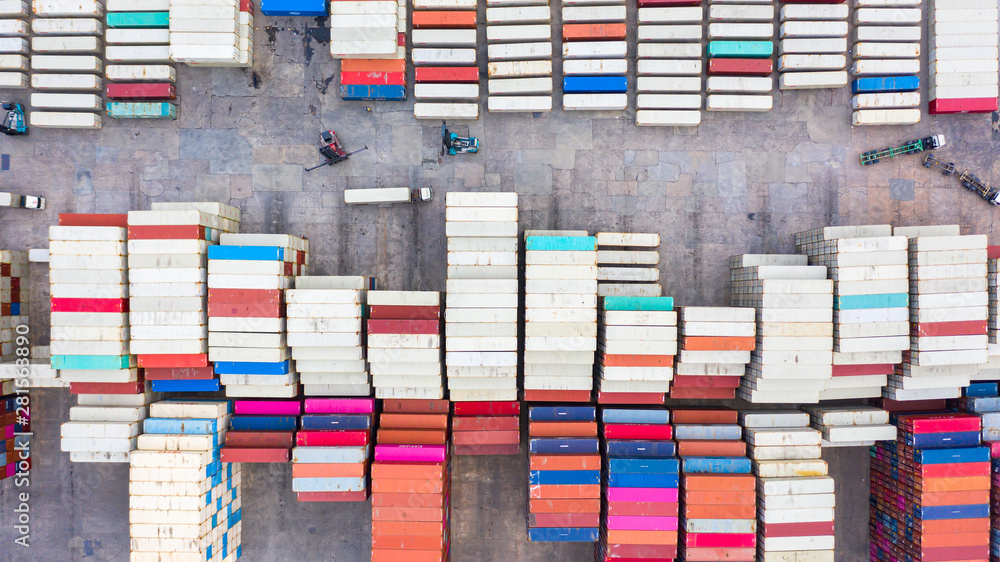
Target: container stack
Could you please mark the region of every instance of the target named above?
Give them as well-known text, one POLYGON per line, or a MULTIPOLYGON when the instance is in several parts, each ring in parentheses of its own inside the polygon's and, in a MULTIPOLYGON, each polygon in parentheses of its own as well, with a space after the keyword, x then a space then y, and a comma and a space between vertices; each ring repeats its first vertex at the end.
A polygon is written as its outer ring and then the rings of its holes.
MULTIPOLYGON (((479 90, 477 56, 476 1, 449 3, 449 10, 441 10, 444 6, 438 1, 415 0, 412 16, 411 48, 411 58, 415 67, 414 106, 414 116, 418 119, 450 120, 463 119, 475 120, 479 118, 479 90)), ((491 11, 496 9, 487 8, 487 19, 491 11)))
POLYGON ((987 332, 989 295, 985 276, 987 259, 986 236, 959 236, 958 226, 942 228, 930 227, 897 228, 895 232, 909 237, 910 319, 910 350, 903 353, 903 362, 890 377, 883 396, 899 400, 958 398, 963 387, 969 384, 979 365, 988 361, 988 339, 987 332))
POLYGON ((448 560, 450 545, 450 472, 447 437, 449 405, 448 400, 407 400, 387 399, 383 404, 371 473, 372 509, 372 560, 448 560))
POLYGON ((703 37, 702 21, 704 17, 701 0, 662 3, 655 0, 637 0, 638 7, 637 50, 637 97, 636 126, 696 126, 701 123, 702 91, 701 77, 703 70, 701 41, 703 37))
POLYGON ((308 240, 296 236, 276 234, 245 234, 227 233, 220 236, 220 244, 208 248, 209 360, 213 362, 228 397, 267 398, 293 398, 299 395, 299 378, 292 361, 286 339, 284 291, 292 287, 295 277, 308 273, 308 240))
POLYGON ((290 461, 290 452, 295 442, 299 416, 302 410, 302 403, 297 400, 234 400, 234 414, 229 421, 229 429, 225 436, 225 445, 221 450, 221 457, 224 462, 286 463, 290 461))
POLYGON ((152 211, 129 211, 128 216, 128 241, 130 346, 151 385, 151 390, 158 392, 195 392, 219 390, 219 382, 208 360, 207 275, 207 248, 217 243, 220 233, 238 231, 240 214, 238 209, 218 203, 152 203, 152 211))
POLYGON ((826 266, 807 266, 808 258, 803 255, 747 255, 730 258, 731 282, 731 305, 757 308, 757 341, 738 394, 741 399, 756 403, 817 403, 826 382, 832 375, 832 351, 833 281, 826 279, 826 266))
POLYGON ((371 395, 371 382, 365 357, 364 336, 364 308, 367 290, 373 286, 373 278, 359 276, 343 277, 313 277, 299 276, 295 281, 296 288, 285 290, 287 343, 291 350, 291 356, 306 396, 353 396, 366 397, 371 395))
POLYGON ((678 560, 732 561, 751 562, 755 560, 756 531, 754 486, 755 481, 738 424, 738 413, 733 410, 690 410, 674 409, 672 413, 681 462, 681 487, 678 560))
POLYGON ((517 193, 467 193, 451 192, 446 195, 447 275, 445 321, 445 356, 449 397, 454 402, 508 402, 517 400, 518 303, 519 293, 518 280, 517 193))
POLYGON ((596 238, 577 231, 563 231, 547 232, 525 231, 526 260, 525 279, 524 400, 531 401, 590 402, 593 385, 593 370, 597 339, 597 265, 596 238))
POLYGON ((529 455, 529 503, 527 529, 528 540, 534 542, 595 542, 599 539, 601 504, 601 466, 595 406, 534 406, 529 408, 529 455))
MULTIPOLYGON (((29 49, 27 39, 29 28, 27 20, 29 13, 29 4, 25 1, 17 0, 0 4, 0 51, 0 88, 9 89, 21 89, 29 87, 30 82, 28 77, 29 63, 28 57, 29 49)), ((0 476, 4 475, 0 469, 0 476)))
MULTIPOLYGON (((102 125, 100 113, 103 107, 100 91, 104 63, 101 57, 103 26, 100 19, 104 13, 104 4, 96 0, 81 0, 77 2, 65 2, 58 0, 32 0, 33 24, 34 32, 31 61, 32 76, 39 90, 31 94, 32 111, 29 117, 31 127, 48 128, 99 129, 102 125)), ((22 38, 6 38, 3 43, 21 42, 23 46, 20 52, 10 48, 4 51, 9 54, 27 54, 27 40, 22 38)))
POLYGON ((822 433, 822 447, 868 447, 879 441, 893 441, 896 436, 896 426, 889 424, 889 414, 885 409, 869 406, 810 406, 803 409, 810 414, 810 425, 822 433))
POLYGON ((671 439, 670 411, 662 409, 603 409, 601 413, 601 431, 603 440, 601 533, 597 548, 597 560, 603 562, 623 559, 660 560, 677 559, 679 462, 676 456, 676 445, 671 439))
POLYGON ((678 309, 679 327, 679 353, 675 365, 670 397, 676 399, 734 399, 755 345, 756 328, 754 308, 718 307, 684 307, 678 309))
POLYGON ((998 459, 997 448, 991 446, 991 478, 990 511, 991 515, 990 522, 990 562, 997 562, 1000 558, 1000 457, 998 459))
POLYGON ((808 427, 808 416, 801 412, 773 413, 763 411, 743 415, 744 431, 757 480, 757 545, 758 561, 777 558, 834 562, 834 509, 835 505, 834 482, 828 475, 827 462, 821 459, 821 432, 808 427))
POLYGON ((817 3, 806 0, 798 0, 794 3, 784 2, 780 11, 780 36, 778 66, 780 73, 779 90, 805 89, 838 88, 848 85, 848 73, 846 69, 849 8, 848 3, 817 3))
POLYGON ((771 57, 774 53, 775 9, 775 0, 753 1, 739 0, 735 2, 713 2, 709 9, 708 41, 709 74, 768 77, 768 81, 750 79, 714 81, 710 78, 706 107, 707 111, 722 111, 757 112, 770 111, 773 105, 771 75, 773 68, 771 57))
POLYGON ((989 113, 998 109, 998 79, 997 75, 998 45, 998 0, 988 0, 961 3, 933 0, 930 4, 928 16, 929 36, 929 114, 967 113, 989 113))
POLYGON ((970 379, 974 381, 1000 381, 1000 246, 987 246, 987 288, 989 295, 989 307, 987 327, 988 343, 987 351, 988 355, 988 361, 980 366, 976 373, 970 379))
POLYGON ((144 393, 142 373, 129 349, 127 258, 125 215, 86 215, 60 214, 60 226, 49 226, 51 322, 50 364, 71 387, 71 392, 80 396, 130 392, 132 398, 124 400, 135 405, 82 408, 71 408, 70 421, 61 425, 62 450, 69 452, 71 462, 127 462, 147 410, 148 396, 144 393))
POLYGON ((520 402, 516 401, 496 402, 453 402, 452 426, 453 454, 458 455, 514 455, 520 453, 520 402))
POLYGON ((440 293, 430 291, 370 291, 367 296, 369 305, 369 319, 367 325, 368 357, 376 399, 444 399, 444 390, 441 363, 440 310, 440 293))
MULTIPOLYGON (((26 441, 28 437, 20 437, 15 434, 31 432, 30 419, 22 415, 18 415, 18 407, 16 402, 15 385, 14 379, 0 379, 0 402, 2 406, 0 420, 0 428, 3 437, 0 441, 0 480, 13 477, 18 473, 18 463, 27 462, 27 468, 31 466, 30 453, 30 442, 26 441), (26 454, 26 458, 21 457, 26 454)), ((21 469, 26 467, 23 463, 21 469)))
MULTIPOLYGON (((15 341, 17 335, 16 330, 18 326, 28 324, 30 292, 28 253, 21 251, 0 250, 0 283, 5 287, 10 287, 10 292, 0 291, 0 359, 4 362, 13 361, 17 358, 16 351, 15 341)), ((67 263, 75 268, 81 267, 73 263, 67 263)))
POLYGON ((292 487, 298 501, 366 501, 369 495, 368 462, 371 444, 375 402, 370 398, 307 398, 304 402, 304 413, 300 419, 300 430, 295 434, 296 444, 291 454, 292 464, 292 487))
POLYGON ((203 400, 190 401, 164 400, 150 405, 150 417, 143 421, 143 435, 139 436, 138 449, 131 456, 129 478, 129 519, 131 560, 157 560, 171 557, 204 560, 234 560, 241 555, 241 465, 220 460, 220 447, 231 412, 229 401, 203 400))
POLYGON ((598 296, 655 297, 662 295, 662 286, 659 282, 659 252, 660 236, 654 233, 643 234, 627 233, 597 233, 598 289, 598 296))
POLYGON ((215 67, 238 67, 249 68, 253 66, 253 13, 254 5, 251 0, 170 0, 169 11, 169 25, 170 37, 169 50, 170 60, 184 63, 190 66, 215 67))
POLYGON ((563 110, 625 110, 628 103, 628 78, 627 43, 625 39, 626 6, 624 0, 597 0, 580 3, 573 0, 563 0, 561 16, 563 23, 563 110))
POLYGON ((883 0, 860 0, 855 3, 854 18, 855 34, 852 91, 853 125, 901 125, 918 123, 921 117, 920 78, 920 48, 922 12, 919 0, 888 3, 883 0))
POLYGON ((673 364, 677 349, 677 314, 673 309, 673 297, 604 297, 602 300, 598 333, 597 374, 596 387, 598 404, 663 404, 673 376, 673 364))
POLYGON ((406 0, 376 2, 347 0, 330 3, 330 50, 333 57, 341 59, 341 78, 340 95, 343 100, 384 100, 401 101, 406 99, 406 0))
POLYGON ((990 449, 979 445, 980 422, 977 416, 961 413, 901 414, 894 420, 899 430, 896 441, 879 442, 872 449, 869 535, 871 559, 956 560, 987 560, 990 556, 990 449))
POLYGON ((106 87, 108 116, 114 118, 177 118, 175 77, 176 73, 170 59, 169 0, 105 0, 106 7, 105 58, 110 63, 105 69, 107 78, 112 81, 106 87))
POLYGON ((552 68, 553 51, 552 44, 551 9, 547 0, 528 0, 516 2, 505 0, 487 0, 488 11, 493 8, 504 9, 492 19, 487 15, 488 90, 487 109, 491 112, 547 112, 552 110, 553 75, 552 68), (512 3, 527 7, 517 10, 509 8, 512 3))
POLYGON ((797 251, 809 256, 810 265, 826 267, 829 279, 833 280, 835 298, 833 328, 834 346, 832 379, 827 380, 820 400, 853 399, 879 397, 895 367, 902 359, 902 352, 909 348, 907 245, 905 237, 892 235, 890 225, 867 226, 828 227, 798 233, 795 237, 797 251))

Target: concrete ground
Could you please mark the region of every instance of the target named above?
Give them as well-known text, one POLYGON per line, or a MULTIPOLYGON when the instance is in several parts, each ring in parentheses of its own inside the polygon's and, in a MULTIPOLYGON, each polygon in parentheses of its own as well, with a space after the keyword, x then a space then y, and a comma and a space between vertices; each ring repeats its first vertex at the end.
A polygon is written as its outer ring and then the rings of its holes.
MULTIPOLYGON (((705 114, 702 126, 692 130, 635 127, 633 112, 485 115, 477 122, 454 125, 453 130, 479 137, 483 148, 478 155, 439 156, 440 124, 414 121, 411 102, 396 103, 341 102, 338 93, 337 65, 328 55, 323 21, 258 17, 254 71, 179 68, 180 118, 173 122, 106 121, 105 129, 93 132, 33 130, 28 138, 3 138, 0 152, 10 156, 10 169, 0 171, 0 189, 44 195, 49 201, 45 212, 7 210, 0 214, 0 247, 18 250, 47 247, 47 229, 61 212, 119 212, 148 208, 152 201, 222 200, 243 209, 243 231, 301 234, 312 240, 311 274, 374 274, 381 288, 443 290, 445 277, 444 192, 461 190, 518 191, 522 229, 560 228, 661 233, 661 274, 665 292, 687 306, 728 304, 728 256, 748 252, 792 252, 794 232, 829 225, 889 223, 896 225, 959 223, 965 233, 993 234, 995 210, 952 180, 927 171, 916 155, 862 169, 856 161, 859 152, 934 133, 945 133, 949 145, 938 154, 990 182, 1000 182, 998 116, 927 116, 919 126, 851 129, 848 90, 775 94, 775 110, 762 114, 705 114), (346 187, 430 187, 436 192, 433 202, 389 207, 343 207, 341 193, 346 187), (317 132, 334 128, 349 150, 370 147, 341 165, 305 174, 302 166, 318 163, 317 132)), ((13 547, 14 491, 9 479, 0 484, 0 557, 9 560, 125 560, 128 552, 127 495, 128 469, 123 465, 71 464, 58 447, 59 428, 74 400, 63 390, 35 391, 31 549, 13 547)), ((261 465, 244 468, 243 554, 250 561, 329 559, 350 562, 368 559, 369 504, 297 504, 291 491, 289 466, 261 465)), ((455 562, 590 561, 592 546, 527 543, 525 539, 526 465, 524 456, 455 460, 451 556, 455 562)), ((845 449, 825 453, 837 482, 837 561, 867 560, 867 450, 845 449)), ((48 341, 47 270, 33 265, 31 323, 34 345, 48 341)))

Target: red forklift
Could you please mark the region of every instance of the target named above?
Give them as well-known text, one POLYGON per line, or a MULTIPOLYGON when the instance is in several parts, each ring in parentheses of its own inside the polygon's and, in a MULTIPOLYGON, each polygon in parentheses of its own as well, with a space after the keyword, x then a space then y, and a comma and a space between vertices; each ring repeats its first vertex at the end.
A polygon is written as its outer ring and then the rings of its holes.
POLYGON ((332 166, 348 159, 352 155, 367 150, 367 146, 353 152, 347 153, 333 130, 329 130, 320 133, 320 144, 319 153, 326 159, 323 163, 305 169, 306 173, 324 166, 332 166))

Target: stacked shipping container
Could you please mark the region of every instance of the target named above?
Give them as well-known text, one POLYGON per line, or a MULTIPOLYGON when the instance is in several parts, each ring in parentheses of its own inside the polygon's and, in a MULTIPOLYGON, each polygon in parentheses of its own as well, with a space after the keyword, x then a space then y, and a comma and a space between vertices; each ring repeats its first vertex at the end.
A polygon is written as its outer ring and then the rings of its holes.
POLYGON ((43 128, 69 128, 100 129, 102 102, 100 92, 103 61, 100 57, 103 29, 99 19, 104 13, 103 3, 93 0, 70 2, 62 0, 33 0, 32 10, 37 18, 52 18, 34 20, 33 54, 31 58, 31 65, 35 78, 45 89, 31 94, 31 106, 36 109, 29 116, 31 126, 43 128))
POLYGON ((391 400, 384 400, 371 472, 372 498, 372 560, 423 560, 442 562, 449 560, 450 538, 450 470, 447 435, 449 404, 447 400, 391 400))
MULTIPOLYGON (((415 67, 414 106, 414 116, 418 119, 479 119, 479 91, 477 57, 476 2, 459 2, 446 11, 436 3, 426 5, 417 0, 412 15, 411 48, 411 58, 415 67)), ((492 9, 487 9, 488 20, 492 9)))
POLYGON ((243 234, 227 233, 220 236, 220 245, 208 247, 209 360, 213 362, 228 396, 294 398, 299 394, 299 379, 291 359, 286 339, 284 291, 292 286, 295 276, 307 274, 308 258, 308 241, 299 237, 275 234, 243 234))
POLYGON ((30 294, 30 282, 28 264, 28 253, 21 251, 0 250, 0 360, 5 362, 14 360, 16 356, 15 340, 18 326, 28 325, 28 318, 30 294))
POLYGON ((733 410, 689 410, 675 409, 672 413, 674 420, 674 431, 681 460, 681 509, 678 559, 694 561, 731 561, 750 562, 755 560, 756 528, 754 501, 754 479, 741 435, 737 412, 733 410))
POLYGON ((808 427, 808 417, 799 413, 779 413, 770 415, 766 412, 757 412, 754 417, 744 416, 745 437, 750 450, 754 472, 757 476, 758 533, 757 548, 758 560, 767 560, 780 556, 792 559, 806 559, 824 562, 834 562, 834 512, 835 500, 833 479, 829 477, 827 463, 821 459, 821 433, 808 427))
POLYGON ((290 453, 302 408, 301 402, 294 400, 234 400, 234 414, 230 419, 229 430, 225 436, 225 445, 220 452, 223 462, 285 463, 290 461, 290 453))
POLYGON ((597 346, 597 264, 596 239, 577 232, 561 231, 536 235, 534 231, 525 231, 526 260, 525 281, 524 397, 526 401, 553 401, 589 402, 592 390, 594 357, 597 346))
POLYGON ((773 105, 771 75, 773 64, 770 59, 774 52, 774 28, 775 4, 773 0, 751 2, 739 0, 735 2, 713 0, 709 9, 709 15, 707 55, 710 59, 709 74, 729 74, 768 77, 767 81, 746 78, 742 79, 712 80, 706 102, 707 111, 770 111, 773 105))
POLYGON ((22 0, 8 0, 0 3, 0 50, 0 88, 9 89, 21 89, 29 87, 29 62, 27 56, 29 52, 29 47, 26 38, 29 33, 29 26, 27 20, 29 13, 29 4, 22 0))
POLYGON ((364 312, 367 289, 371 288, 373 280, 367 277, 300 277, 295 280, 296 289, 285 290, 287 343, 291 349, 291 356, 306 396, 371 396, 371 382, 365 353, 364 330, 364 312))
POLYGON ((985 275, 987 257, 986 236, 959 236, 958 226, 950 227, 927 227, 895 228, 895 234, 909 236, 909 253, 911 348, 903 356, 903 362, 890 377, 883 396, 900 400, 914 400, 959 397, 961 388, 968 385, 979 364, 988 362, 987 347, 988 292, 985 275))
POLYGON ((592 542, 598 540, 601 508, 601 466, 595 406, 536 406, 529 408, 529 514, 527 524, 528 540, 534 542, 592 542))
POLYGON ((390 100, 401 101, 406 99, 406 0, 387 0, 365 1, 342 0, 330 3, 330 50, 333 57, 342 59, 340 96, 346 100, 390 100))
POLYGON ((756 327, 754 309, 729 307, 684 307, 679 309, 679 354, 676 359, 670 397, 677 399, 733 399, 755 346, 756 327))
POLYGON ((747 255, 730 258, 732 305, 757 308, 757 341, 739 391, 740 398, 752 402, 816 403, 827 379, 831 378, 833 341, 830 328, 833 310, 833 281, 826 279, 826 268, 822 266, 808 266, 806 256, 790 255, 747 255))
POLYGON ((846 64, 849 6, 834 0, 818 3, 807 0, 793 0, 793 2, 784 2, 780 11, 780 36, 778 66, 780 73, 779 88, 783 90, 802 89, 839 88, 848 83, 846 64))
POLYGON ((601 533, 597 548, 597 561, 602 562, 624 559, 640 559, 650 561, 677 559, 677 549, 679 464, 672 436, 669 411, 662 409, 603 409, 601 413, 601 435, 603 440, 601 533))
POLYGON ((372 435, 375 401, 369 398, 347 399, 307 398, 304 404, 305 412, 300 419, 300 429, 296 435, 296 446, 292 452, 292 487, 299 501, 365 501, 368 497, 368 482, 367 459, 372 435), (308 459, 315 462, 301 462, 308 459))
POLYGON ((905 0, 894 2, 883 0, 858 0, 855 4, 854 18, 855 34, 852 92, 853 125, 900 125, 919 123, 921 116, 920 107, 920 48, 922 11, 920 7, 921 0, 905 0))
POLYGON ((520 454, 520 401, 493 401, 491 402, 453 402, 452 439, 454 444, 453 453, 457 455, 471 455, 520 454))
POLYGON ((822 447, 868 446, 878 441, 894 440, 896 436, 896 427, 890 424, 888 412, 880 408, 868 406, 812 406, 804 408, 810 415, 810 425, 822 433, 822 447))
POLYGON ((368 332, 368 356, 376 398, 423 399, 442 399, 444 395, 444 384, 442 376, 440 322, 440 293, 427 291, 369 291, 368 296, 369 309, 368 332))
POLYGON ((829 227, 802 232, 795 235, 796 250, 809 256, 809 264, 827 267, 828 277, 833 280, 835 300, 833 326, 834 347, 833 362, 833 378, 826 380, 820 400, 853 399, 880 396, 889 376, 902 358, 902 351, 909 347, 907 258, 905 237, 892 237, 889 224, 851 227, 829 227))
POLYGON ((673 311, 673 299, 669 297, 604 297, 601 304, 600 323, 598 331, 597 378, 597 402, 607 404, 662 404, 673 377, 673 364, 677 349, 677 313, 673 311))
POLYGON ((696 126, 701 123, 702 93, 701 75, 703 70, 701 40, 703 36, 702 23, 704 15, 700 0, 662 3, 656 0, 638 0, 637 53, 637 99, 636 126, 696 126))
POLYGON ((169 0, 106 0, 106 37, 105 59, 117 66, 113 72, 111 64, 105 69, 108 79, 116 83, 106 85, 108 115, 114 118, 176 118, 177 106, 170 101, 176 99, 176 89, 173 78, 175 72, 170 60, 169 0), (144 71, 130 70, 124 71, 131 75, 129 81, 121 82, 120 74, 127 67, 155 67, 150 77, 144 71), (167 75, 168 80, 155 80, 155 74, 167 75))
POLYGON ((926 560, 984 560, 990 557, 990 449, 979 446, 980 421, 977 416, 959 413, 899 415, 893 420, 899 429, 897 441, 881 442, 872 447, 870 507, 871 521, 869 528, 871 560, 881 560, 887 557, 926 560))
POLYGON ((553 84, 551 9, 547 0, 487 0, 488 9, 521 6, 525 8, 512 10, 506 9, 493 21, 487 16, 488 89, 487 108, 489 112, 536 112, 551 111, 553 84))
POLYGON ((208 360, 208 317, 214 312, 207 307, 207 248, 217 243, 222 232, 233 232, 239 229, 239 210, 219 203, 153 203, 151 211, 132 211, 128 213, 130 312, 131 348, 154 391, 212 391, 220 389, 208 360))
POLYGON ((138 449, 130 458, 129 489, 130 556, 132 560, 157 560, 167 557, 213 561, 234 560, 241 555, 241 465, 222 461, 219 450, 231 412, 229 401, 208 400, 190 401, 164 400, 150 405, 150 417, 144 421, 143 434, 139 438, 138 449))
POLYGON ((654 233, 604 233, 596 233, 598 254, 597 258, 598 297, 613 296, 654 297, 662 296, 662 286, 659 282, 659 252, 660 236, 654 233))
POLYGON ((512 401, 517 399, 518 303, 517 193, 459 193, 453 192, 446 195, 447 279, 447 294, 445 314, 445 334, 446 362, 449 396, 452 401, 512 401))
POLYGON ((31 465, 30 454, 30 443, 27 438, 17 435, 21 433, 27 433, 31 431, 30 420, 25 411, 18 403, 14 379, 0 379, 0 403, 4 404, 0 414, 0 429, 3 433, 0 439, 0 480, 14 477, 18 471, 27 472, 31 465))
POLYGON ((929 114, 963 113, 987 113, 998 109, 998 17, 998 0, 967 0, 962 3, 934 0, 930 4, 928 16, 929 34, 929 114))
POLYGON ((169 49, 170 60, 185 63, 191 66, 220 67, 239 67, 248 68, 253 66, 253 0, 170 0, 169 15, 170 42, 169 49))
POLYGON ((591 0, 584 2, 573 0, 563 0, 561 16, 563 23, 563 110, 624 110, 628 102, 628 78, 627 43, 625 39, 626 0, 591 0))

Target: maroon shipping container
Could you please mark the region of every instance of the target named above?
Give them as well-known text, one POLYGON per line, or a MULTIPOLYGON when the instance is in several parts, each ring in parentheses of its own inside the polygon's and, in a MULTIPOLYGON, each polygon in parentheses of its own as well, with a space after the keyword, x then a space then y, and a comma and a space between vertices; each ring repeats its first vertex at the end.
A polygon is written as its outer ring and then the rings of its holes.
POLYGON ((107 97, 116 100, 172 100, 176 98, 176 88, 174 84, 170 83, 111 83, 106 86, 107 97))
POLYGON ((745 59, 723 58, 713 58, 709 60, 708 75, 730 75, 753 76, 769 76, 773 71, 773 61, 770 59, 745 59))

